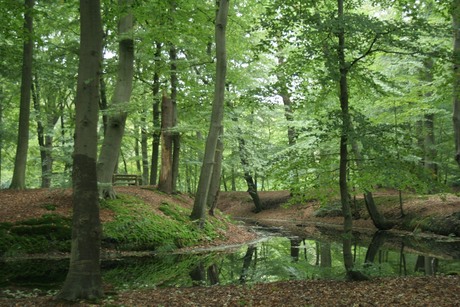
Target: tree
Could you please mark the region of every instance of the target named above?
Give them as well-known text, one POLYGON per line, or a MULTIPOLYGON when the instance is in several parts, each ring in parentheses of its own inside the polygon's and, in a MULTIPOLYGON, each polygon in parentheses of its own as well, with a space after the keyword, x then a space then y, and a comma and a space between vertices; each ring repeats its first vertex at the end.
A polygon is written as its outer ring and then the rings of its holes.
POLYGON ((173 171, 172 167, 173 163, 173 134, 171 130, 173 126, 174 116, 173 104, 172 100, 167 97, 164 92, 162 99, 161 110, 161 166, 159 180, 158 185, 158 189, 163 192, 169 194, 173 193, 173 171))
POLYGON ((453 58, 452 56, 453 64, 453 118, 454 132, 456 152, 455 153, 455 159, 460 167, 460 0, 453 0, 451 10, 452 19, 453 37, 453 58))
POLYGON ((69 270, 63 286, 57 297, 64 300, 73 301, 80 299, 99 299, 103 294, 100 266, 100 249, 102 230, 99 214, 98 192, 96 166, 97 148, 97 140, 99 89, 99 78, 102 56, 102 28, 100 4, 99 0, 80 0, 80 44, 77 92, 75 103, 76 113, 75 141, 73 157, 73 206, 72 239, 69 270))
POLYGON ((199 220, 200 226, 204 226, 206 215, 206 209, 207 199, 215 161, 215 156, 218 139, 222 128, 222 123, 224 110, 225 84, 227 67, 226 44, 226 32, 229 4, 229 0, 220 0, 218 12, 216 17, 215 28, 216 54, 216 77, 210 127, 208 136, 206 142, 205 151, 199 179, 198 187, 191 216, 191 220, 199 220))
POLYGON ((11 182, 10 189, 17 189, 21 190, 26 188, 26 169, 29 140, 30 101, 31 99, 32 77, 33 47, 34 42, 33 35, 33 9, 35 4, 35 0, 25 0, 24 23, 24 34, 23 57, 20 106, 19 122, 18 137, 13 177, 11 182))
POLYGON ((118 74, 111 106, 115 112, 109 116, 107 127, 97 165, 98 179, 100 186, 100 195, 105 198, 115 198, 116 196, 112 184, 112 178, 121 148, 121 143, 124 133, 127 115, 126 105, 129 103, 132 91, 134 56, 134 42, 132 34, 133 28, 133 16, 131 10, 132 0, 119 0, 118 4, 120 8, 121 14, 118 25, 119 45, 119 51, 118 74))
POLYGON ((340 153, 339 176, 340 198, 341 198, 342 212, 344 219, 344 229, 343 250, 344 264, 349 277, 353 269, 353 258, 351 252, 352 220, 347 178, 348 152, 348 146, 349 134, 351 130, 349 108, 349 103, 347 77, 350 68, 345 59, 345 50, 346 46, 345 37, 345 26, 343 0, 338 0, 338 5, 337 9, 338 17, 338 27, 337 32, 338 42, 337 55, 339 67, 339 95, 341 111, 340 153))

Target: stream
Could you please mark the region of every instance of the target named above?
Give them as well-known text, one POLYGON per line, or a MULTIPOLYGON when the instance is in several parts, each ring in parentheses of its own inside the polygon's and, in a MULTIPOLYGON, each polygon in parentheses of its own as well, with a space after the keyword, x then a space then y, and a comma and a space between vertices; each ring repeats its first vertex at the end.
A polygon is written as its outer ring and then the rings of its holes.
MULTIPOLYGON (((268 227, 245 221, 261 238, 249 244, 207 250, 197 250, 184 254, 168 253, 139 257, 126 257, 103 260, 101 264, 104 282, 112 285, 117 289, 133 289, 159 287, 182 287, 219 284, 224 285, 306 279, 345 279, 340 230, 322 225, 272 226, 268 227)), ((404 233, 399 234, 380 232, 373 234, 366 232, 355 232, 353 242, 353 254, 355 266, 371 277, 423 275, 437 275, 460 274, 460 242, 458 238, 442 237, 425 237, 404 233)), ((0 262, 0 288, 28 288, 44 290, 55 290, 60 288, 67 273, 68 259, 55 260, 45 259, 30 259, 26 260, 11 260, 0 262)))

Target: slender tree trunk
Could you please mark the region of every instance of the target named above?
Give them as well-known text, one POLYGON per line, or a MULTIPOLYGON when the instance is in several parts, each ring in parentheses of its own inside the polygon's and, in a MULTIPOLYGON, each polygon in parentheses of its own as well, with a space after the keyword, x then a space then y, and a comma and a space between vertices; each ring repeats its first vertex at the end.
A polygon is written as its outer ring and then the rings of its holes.
POLYGON ((141 121, 142 125, 141 130, 141 145, 142 167, 142 185, 148 185, 149 181, 149 171, 148 150, 148 134, 146 128, 146 118, 142 115, 141 121))
POLYGON ((2 175, 3 155, 3 138, 4 140, 3 117, 4 99, 5 97, 3 93, 3 88, 4 87, 0 86, 0 189, 2 189, 2 175))
POLYGON ((82 299, 89 299, 96 300, 103 296, 102 281, 100 269, 100 246, 102 231, 99 214, 98 192, 96 167, 98 114, 100 65, 102 57, 102 26, 99 0, 80 0, 80 9, 81 39, 80 47, 76 102, 76 122, 73 161, 73 216, 72 239, 69 271, 62 289, 58 295, 58 298, 70 301, 74 301, 82 299))
POLYGON ((453 123, 455 142, 456 150, 455 155, 455 159, 460 167, 460 0, 453 0, 451 10, 453 26, 453 92, 453 123))
MULTIPOLYGON (((173 129, 177 127, 177 88, 178 84, 177 71, 177 55, 176 48, 172 45, 170 49, 171 73, 171 92, 172 114, 172 125, 173 129)), ((179 167, 180 145, 180 135, 178 131, 173 131, 171 135, 173 145, 172 164, 171 169, 172 167, 172 191, 173 193, 177 192, 177 182, 179 175, 179 167)))
POLYGON ((349 65, 345 59, 345 28, 343 0, 338 0, 338 17, 339 27, 337 35, 339 42, 337 52, 338 50, 339 71, 340 75, 339 86, 339 94, 341 110, 341 118, 342 122, 340 142, 339 182, 341 199, 342 211, 344 218, 343 250, 344 264, 349 279, 359 279, 358 273, 353 270, 352 239, 352 217, 348 189, 347 176, 348 154, 348 144, 350 128, 349 99, 348 92, 347 75, 349 71, 349 65))
POLYGON ((223 140, 223 126, 219 135, 215 155, 215 166, 213 167, 213 171, 208 194, 207 199, 207 206, 209 209, 209 214, 214 217, 214 211, 217 205, 220 189, 221 178, 222 168, 222 161, 224 145, 223 140))
POLYGON ((171 100, 164 95, 163 96, 162 100, 161 113, 161 166, 158 187, 159 190, 167 194, 171 194, 173 191, 172 169, 173 149, 173 142, 172 138, 171 131, 173 120, 173 108, 171 100))
POLYGON ((436 161, 435 163, 437 153, 435 139, 435 114, 431 113, 424 116, 425 136, 424 143, 425 153, 425 157, 424 159, 425 163, 425 167, 431 172, 433 181, 436 181, 438 176, 438 169, 436 161))
POLYGON ((40 91, 37 79, 35 76, 35 80, 32 84, 32 97, 34 108, 37 114, 36 118, 37 124, 37 137, 40 148, 41 168, 42 175, 41 176, 41 188, 48 188, 51 186, 51 182, 53 167, 53 159, 52 155, 53 145, 53 137, 51 132, 59 119, 59 116, 55 114, 54 110, 55 101, 50 101, 56 99, 54 96, 49 98, 47 107, 45 108, 50 112, 43 112, 43 111, 40 105, 40 91))
MULTIPOLYGON (((433 181, 436 181, 438 176, 438 170, 437 163, 435 162, 437 153, 436 149, 435 136, 435 114, 429 113, 424 116, 424 128, 425 133, 424 138, 424 145, 423 143, 425 157, 424 158, 424 164, 425 168, 431 172, 432 177, 433 181)), ((423 68, 421 79, 425 82, 429 84, 433 83, 433 70, 434 62, 432 58, 427 58, 423 60, 424 66, 424 70, 423 68)), ((422 94, 428 99, 434 94, 431 90, 422 94)))
MULTIPOLYGON (((291 97, 288 90, 286 85, 287 81, 285 77, 279 74, 278 79, 280 85, 279 87, 280 93, 279 93, 283 101, 284 109, 284 115, 288 124, 287 134, 288 138, 288 144, 291 146, 296 143, 297 136, 297 132, 294 126, 291 124, 294 120, 292 102, 291 97)), ((280 56, 278 59, 278 65, 281 66, 286 63, 284 57, 280 56)))
POLYGON ((226 52, 226 30, 229 6, 229 0, 220 0, 219 7, 216 19, 215 26, 216 54, 216 79, 214 97, 212 108, 211 122, 205 148, 205 152, 198 185, 197 194, 195 198, 193 209, 191 215, 191 220, 199 220, 200 227, 204 226, 206 215, 206 209, 207 199, 215 161, 215 154, 218 140, 222 125, 224 109, 225 86, 227 65, 226 52))
POLYGON ((112 98, 112 107, 115 109, 113 114, 109 116, 107 128, 98 162, 97 168, 100 196, 104 198, 115 198, 116 196, 112 184, 112 178, 119 154, 124 133, 127 114, 125 105, 129 103, 132 91, 134 52, 134 43, 132 34, 133 28, 133 17, 131 9, 132 0, 119 0, 118 4, 123 14, 120 18, 118 23, 119 43, 119 51, 118 74, 117 80, 112 98))
POLYGON ((35 4, 35 0, 25 0, 24 29, 23 59, 21 87, 19 122, 18 137, 16 152, 12 182, 11 181, 10 189, 15 189, 22 190, 26 188, 25 180, 26 178, 26 169, 29 138, 30 103, 31 97, 32 78, 33 46, 34 42, 33 35, 33 16, 32 12, 35 4))
POLYGON ((136 129, 137 134, 135 138, 134 139, 134 148, 136 159, 136 169, 137 173, 141 173, 142 171, 141 160, 139 159, 140 155, 140 149, 139 142, 140 144, 139 135, 139 129, 136 129))
POLYGON ((162 47, 161 43, 156 42, 156 46, 155 59, 155 70, 153 78, 152 94, 153 98, 153 102, 152 106, 153 112, 153 123, 154 129, 152 143, 152 157, 151 162, 150 181, 150 185, 154 185, 157 184, 158 165, 159 155, 159 150, 161 134, 160 119, 160 100, 159 96, 160 82, 159 78, 160 64, 161 49, 162 47))
POLYGON ((104 78, 104 73, 102 73, 102 69, 103 63, 101 63, 100 85, 100 93, 101 97, 100 98, 99 107, 102 112, 103 129, 104 135, 104 137, 107 130, 108 122, 108 117, 107 112, 108 106, 106 90, 106 84, 104 78))

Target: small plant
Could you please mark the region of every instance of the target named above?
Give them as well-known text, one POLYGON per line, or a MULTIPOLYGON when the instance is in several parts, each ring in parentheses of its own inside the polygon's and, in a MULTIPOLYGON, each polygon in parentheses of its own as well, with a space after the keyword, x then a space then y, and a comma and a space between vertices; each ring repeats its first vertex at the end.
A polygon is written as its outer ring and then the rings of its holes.
POLYGON ((57 206, 53 204, 44 204, 40 206, 42 207, 40 208, 43 208, 49 211, 55 211, 57 207, 57 206))

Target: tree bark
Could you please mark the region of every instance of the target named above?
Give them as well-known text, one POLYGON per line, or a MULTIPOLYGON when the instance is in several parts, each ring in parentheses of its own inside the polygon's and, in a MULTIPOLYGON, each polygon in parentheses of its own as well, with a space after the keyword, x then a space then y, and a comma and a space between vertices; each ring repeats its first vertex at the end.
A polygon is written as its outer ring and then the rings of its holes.
POLYGON ((456 150, 455 155, 455 160, 460 167, 460 0, 453 0, 451 9, 453 29, 453 58, 452 56, 453 64, 453 124, 455 143, 456 150))
POLYGON ((348 188, 347 177, 348 155, 348 145, 350 125, 349 102, 347 76, 349 69, 349 65, 345 59, 345 28, 343 0, 338 0, 338 29, 337 36, 339 41, 337 51, 339 66, 339 95, 341 110, 341 125, 340 150, 339 175, 339 182, 342 210, 344 218, 343 251, 344 264, 347 274, 347 278, 352 279, 357 279, 359 274, 353 270, 353 256, 351 251, 352 243, 352 218, 348 188))
POLYGON ((18 137, 13 175, 10 187, 10 189, 15 189, 22 190, 26 188, 26 169, 28 149, 29 139, 30 102, 31 98, 32 76, 33 54, 33 46, 34 42, 33 35, 33 16, 32 12, 35 4, 35 0, 25 0, 24 27, 24 36, 22 74, 21 86, 20 107, 19 120, 18 137))
POLYGON ((173 191, 172 169, 173 149, 173 142, 171 132, 172 125, 173 119, 173 108, 172 101, 164 94, 162 99, 161 114, 161 166, 158 187, 159 190, 167 194, 171 194, 173 191))
MULTIPOLYGON (((177 72, 177 52, 175 47, 171 46, 170 50, 171 72, 171 92, 172 114, 172 127, 173 129, 177 127, 177 87, 178 83, 177 72)), ((180 135, 178 131, 173 130, 171 134, 173 147, 172 148, 173 151, 172 156, 172 166, 171 164, 172 171, 171 184, 173 193, 177 192, 177 182, 179 175, 179 167, 180 145, 180 135)))
POLYGON ((160 62, 162 44, 157 42, 154 63, 155 61, 155 70, 153 78, 152 94, 153 98, 153 102, 152 106, 153 112, 153 124, 154 128, 152 144, 152 154, 151 163, 150 180, 150 184, 153 185, 157 184, 158 165, 159 155, 159 150, 161 134, 160 119, 160 100, 159 96, 160 82, 159 80, 160 62))
POLYGON ((125 14, 120 17, 118 25, 119 41, 119 51, 118 74, 114 92, 112 97, 111 106, 114 110, 112 115, 109 115, 108 123, 97 166, 97 170, 99 186, 99 193, 101 198, 117 198, 113 189, 112 182, 112 178, 120 150, 125 128, 125 124, 127 116, 126 105, 130 100, 132 89, 134 54, 134 41, 132 36, 133 26, 133 17, 131 9, 132 0, 119 0, 118 5, 125 14))
MULTIPOLYGON (((282 74, 278 75, 280 95, 283 101, 284 109, 284 115, 288 124, 287 132, 288 140, 288 144, 291 146, 296 143, 297 136, 297 132, 294 126, 291 124, 294 120, 292 102, 291 97, 287 88, 286 84, 287 80, 282 74)), ((280 56, 278 58, 278 65, 281 66, 285 63, 284 57, 280 56)))
MULTIPOLYGON (((424 116, 424 128, 425 133, 424 138, 424 164, 425 168, 431 172, 432 177, 433 181, 436 181, 438 176, 438 166, 436 162, 435 162, 437 154, 435 139, 435 113, 429 113, 424 116)), ((423 62, 424 64, 424 70, 423 68, 421 79, 425 82, 429 84, 433 83, 433 70, 434 62, 432 58, 425 58, 423 62)), ((434 94, 431 90, 422 94, 428 99, 434 94)))
POLYGON ((98 192, 96 167, 98 115, 100 65, 102 57, 102 26, 99 0, 80 0, 81 41, 80 46, 77 91, 75 103, 76 117, 75 138, 73 160, 73 216, 72 239, 69 271, 62 289, 58 295, 58 298, 70 301, 74 301, 82 299, 98 299, 103 296, 102 281, 100 269, 100 246, 102 231, 99 214, 98 192))
POLYGON ((219 135, 219 136, 216 148, 215 157, 214 155, 215 163, 212 175, 208 194, 207 199, 207 206, 209 209, 209 214, 214 217, 214 211, 217 205, 220 189, 221 178, 222 168, 222 161, 224 146, 223 139, 223 126, 219 135))
POLYGON ((191 215, 191 220, 198 220, 201 227, 205 224, 207 198, 215 160, 215 154, 217 143, 222 126, 224 107, 226 72, 227 68, 226 49, 226 30, 229 6, 229 0, 220 0, 219 7, 216 19, 215 26, 216 54, 216 79, 210 126, 205 148, 205 152, 199 180, 197 193, 195 199, 193 209, 191 215))
POLYGON ((142 116, 141 121, 142 125, 141 130, 141 146, 142 168, 142 185, 148 185, 149 181, 149 176, 148 145, 148 134, 146 128, 146 120, 145 116, 142 116))
POLYGON ((34 108, 37 114, 36 116, 37 126, 37 138, 40 149, 41 167, 41 188, 47 188, 51 187, 51 182, 53 167, 53 158, 52 154, 53 146, 53 136, 51 132, 54 128, 60 116, 55 113, 55 102, 56 98, 53 93, 48 99, 48 103, 45 107, 45 113, 42 109, 40 103, 40 90, 37 78, 36 76, 32 84, 32 97, 34 108))
POLYGON ((3 88, 4 87, 0 86, 0 189, 2 189, 2 175, 3 155, 3 141, 4 137, 3 133, 3 117, 4 99, 3 88))

